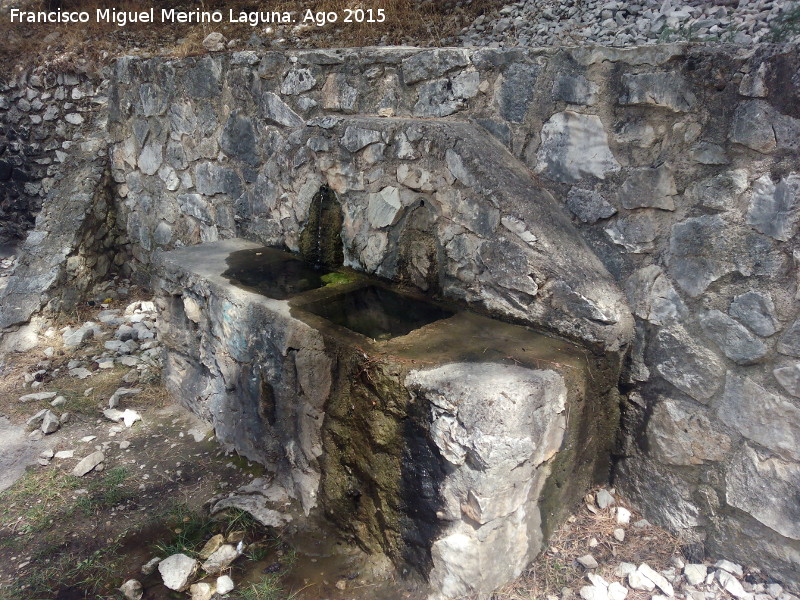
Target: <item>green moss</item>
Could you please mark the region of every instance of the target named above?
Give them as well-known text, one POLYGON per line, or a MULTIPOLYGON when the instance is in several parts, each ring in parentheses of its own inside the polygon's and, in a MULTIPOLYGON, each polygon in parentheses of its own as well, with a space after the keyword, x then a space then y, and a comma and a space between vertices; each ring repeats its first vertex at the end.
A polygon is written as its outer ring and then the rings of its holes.
POLYGON ((333 286, 346 284, 354 282, 356 279, 356 277, 350 274, 341 272, 332 272, 322 276, 321 279, 326 286, 333 286))

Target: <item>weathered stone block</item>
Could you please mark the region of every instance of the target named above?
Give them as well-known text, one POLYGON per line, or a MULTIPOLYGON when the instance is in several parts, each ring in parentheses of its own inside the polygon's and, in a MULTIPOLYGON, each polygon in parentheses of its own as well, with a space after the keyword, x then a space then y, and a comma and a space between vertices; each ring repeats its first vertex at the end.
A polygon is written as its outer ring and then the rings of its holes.
POLYGON ((625 90, 620 97, 620 104, 627 105, 653 105, 667 108, 676 112, 687 112, 696 104, 696 97, 682 77, 673 73, 662 72, 656 73, 623 74, 622 81, 625 90))
POLYGON ((537 153, 537 163, 535 171, 552 180, 564 183, 575 183, 589 177, 605 179, 606 174, 620 170, 620 166, 614 157, 608 145, 607 135, 599 118, 594 115, 586 115, 569 111, 554 114, 544 125, 541 134, 541 144, 537 153))
POLYGON ((762 523, 786 537, 795 540, 800 540, 800 505, 796 501, 796 493, 800 485, 800 464, 783 460, 745 444, 733 459, 726 475, 726 499, 729 504, 746 512, 762 523), (765 493, 769 493, 769 501, 765 501, 765 493))
POLYGON ((793 173, 781 179, 778 184, 773 183, 769 176, 765 175, 754 182, 750 205, 747 215, 747 223, 753 226, 760 232, 782 241, 787 241, 795 234, 800 216, 800 176, 793 173))
POLYGON ((724 393, 717 409, 719 417, 724 423, 740 432, 743 436, 760 444, 778 454, 796 461, 800 460, 800 409, 791 401, 766 390, 748 377, 742 377, 729 371, 726 378, 724 393))
POLYGON ((721 379, 725 371, 722 362, 714 353, 697 343, 694 337, 680 325, 675 324, 661 329, 656 336, 653 357, 658 373, 677 388, 702 403, 707 403, 721 384, 721 379))

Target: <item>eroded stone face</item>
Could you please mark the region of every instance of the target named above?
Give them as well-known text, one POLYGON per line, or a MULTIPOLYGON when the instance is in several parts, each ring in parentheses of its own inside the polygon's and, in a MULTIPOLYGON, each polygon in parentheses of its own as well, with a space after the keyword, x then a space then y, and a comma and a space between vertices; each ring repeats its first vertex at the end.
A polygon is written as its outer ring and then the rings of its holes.
POLYGON ((746 443, 735 456, 726 476, 727 490, 726 499, 729 504, 748 513, 764 524, 786 537, 795 540, 800 540, 800 507, 796 501, 796 492, 800 485, 800 466, 756 449, 746 443), (765 501, 764 490, 770 490, 770 501, 765 501))
POLYGON ((586 178, 604 179, 606 175, 619 170, 620 166, 614 157, 608 145, 607 135, 599 117, 568 111, 554 114, 544 125, 541 134, 542 141, 537 154, 537 163, 535 170, 550 179, 564 183, 576 183, 586 178))
POLYGON ((561 376, 551 371, 538 371, 497 364, 451 364, 431 370, 410 372, 405 384, 418 398, 427 400, 431 407, 431 434, 438 449, 451 466, 442 487, 443 515, 448 524, 432 548, 433 568, 430 575, 432 585, 446 598, 493 591, 502 581, 518 576, 530 558, 538 552, 543 538, 537 501, 546 470, 542 465, 558 452, 564 435, 566 388, 561 376))

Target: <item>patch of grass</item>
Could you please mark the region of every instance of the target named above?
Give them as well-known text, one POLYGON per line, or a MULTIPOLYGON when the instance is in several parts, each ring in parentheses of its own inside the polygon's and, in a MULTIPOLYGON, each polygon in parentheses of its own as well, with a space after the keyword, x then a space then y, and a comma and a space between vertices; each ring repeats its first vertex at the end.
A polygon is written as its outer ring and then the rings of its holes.
POLYGON ((89 494, 78 499, 75 506, 84 512, 87 516, 121 504, 132 496, 132 490, 125 489, 124 484, 130 475, 130 471, 125 467, 115 467, 109 471, 99 480, 92 481, 88 487, 89 494))
POLYGON ((288 600, 293 596, 287 596, 285 591, 281 583, 281 574, 272 574, 264 576, 258 583, 251 583, 240 589, 237 596, 242 600, 288 600))
POLYGON ((52 565, 35 569, 29 574, 17 580, 11 588, 4 590, 3 600, 25 600, 52 599, 55 590, 69 588, 80 590, 86 598, 97 597, 98 593, 109 588, 110 583, 116 581, 123 558, 120 554, 120 539, 126 534, 122 534, 117 539, 101 548, 83 557, 72 553, 58 555, 54 552, 51 554, 57 557, 52 565))
POLYGON ((201 549, 206 540, 214 534, 217 523, 207 515, 199 511, 190 509, 186 504, 175 504, 167 515, 166 522, 174 535, 169 541, 156 543, 153 548, 156 553, 161 556, 167 556, 178 553, 183 553, 194 557, 201 549))
POLYGON ((330 286, 341 285, 353 282, 356 278, 348 273, 336 272, 331 272, 321 277, 322 282, 324 282, 326 286, 330 286))
POLYGON ((0 531, 8 530, 17 535, 21 534, 25 535, 44 530, 53 524, 52 515, 65 511, 72 500, 70 492, 80 487, 81 482, 79 478, 63 473, 55 469, 29 471, 10 488, 0 494, 0 513, 2 520, 0 531))

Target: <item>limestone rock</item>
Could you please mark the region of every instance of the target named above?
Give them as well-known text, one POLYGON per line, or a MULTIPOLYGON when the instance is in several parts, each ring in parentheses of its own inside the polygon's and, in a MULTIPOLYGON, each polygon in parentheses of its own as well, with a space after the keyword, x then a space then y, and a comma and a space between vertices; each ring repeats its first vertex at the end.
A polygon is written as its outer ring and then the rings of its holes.
POLYGON ((177 591, 183 591, 187 589, 198 568, 198 562, 194 559, 184 554, 175 554, 165 559, 159 563, 158 568, 164 584, 169 589, 177 591))
POLYGON ((687 564, 684 569, 684 574, 689 584, 693 586, 696 586, 700 584, 705 580, 707 573, 707 567, 702 564, 687 564))
POLYGON ((266 92, 263 97, 263 109, 265 119, 270 122, 287 127, 300 127, 304 125, 304 120, 298 115, 287 105, 283 102, 279 96, 271 92, 266 92))
POLYGON ((25 402, 51 400, 57 396, 57 392, 34 392, 36 393, 27 394, 19 397, 19 401, 25 403, 25 402))
POLYGON ((684 198, 690 202, 696 202, 705 207, 716 210, 730 210, 735 208, 738 197, 745 192, 748 186, 748 173, 744 168, 725 172, 713 177, 699 181, 688 186, 684 193, 684 198))
POLYGON ((542 141, 537 154, 537 163, 535 171, 552 180, 564 183, 576 183, 588 177, 605 179, 606 174, 620 170, 620 166, 614 157, 608 145, 607 135, 599 118, 594 115, 586 115, 569 111, 564 111, 553 115, 543 126, 541 134, 542 141))
MULTIPOLYGON (((768 527, 793 540, 800 540, 800 508, 794 498, 800 482, 800 465, 757 450, 746 443, 733 459, 726 475, 726 499, 729 504, 743 510, 768 527), (764 490, 770 490, 771 498, 770 502, 764 502, 764 490)), ((716 573, 726 572, 722 569, 716 573)))
POLYGON ((202 567, 205 572, 212 575, 218 574, 225 570, 240 554, 235 546, 228 544, 224 544, 216 550, 203 562, 202 567))
POLYGON ((61 423, 58 417, 51 411, 47 410, 43 416, 41 427, 42 434, 48 435, 53 433, 59 429, 61 423))
POLYGON ((602 219, 610 217, 618 211, 597 192, 590 190, 572 187, 568 193, 566 203, 568 209, 583 222, 592 224, 602 219))
POLYGON ((378 229, 391 226, 397 223, 401 215, 402 205, 400 198, 399 190, 394 187, 387 187, 378 192, 369 195, 367 210, 367 219, 372 227, 378 229))
POLYGON ((765 337, 774 334, 777 330, 774 304, 769 292, 750 291, 735 297, 730 305, 729 314, 755 333, 765 337))
POLYGON ((345 129, 341 142, 342 146, 350 152, 356 152, 371 144, 382 141, 382 136, 380 132, 355 126, 350 126, 345 129))
POLYGON ((574 75, 562 73, 556 76, 553 86, 553 98, 557 100, 562 100, 571 104, 586 105, 592 105, 596 103, 598 98, 598 85, 591 81, 582 75, 574 75))
POLYGON ((785 367, 780 367, 773 370, 773 375, 780 384, 787 392, 796 397, 800 398, 800 363, 795 363, 794 365, 785 367))
POLYGON ((651 581, 665 594, 670 597, 674 596, 674 589, 667 579, 644 562, 636 569, 639 573, 651 581))
POLYGON ((208 540, 198 554, 198 558, 202 560, 206 560, 225 543, 225 537, 221 534, 217 534, 208 540))
POLYGON ((191 600, 212 600, 216 590, 212 584, 205 582, 200 582, 191 585, 189 589, 191 596, 191 600))
POLYGON ((663 325, 669 322, 679 320, 688 314, 688 310, 669 279, 660 267, 656 265, 649 265, 633 273, 626 282, 625 288, 630 305, 635 315, 657 325, 663 325))
POLYGON ((603 488, 597 491, 596 498, 596 502, 599 508, 604 509, 614 504, 615 502, 614 496, 607 490, 603 488))
POLYGON ((356 102, 358 97, 358 90, 354 87, 350 86, 344 74, 338 73, 333 73, 328 76, 322 89, 322 105, 326 110, 339 111, 346 113, 351 113, 355 111, 356 102))
POLYGON ((254 167, 258 167, 260 160, 256 138, 255 129, 252 120, 239 110, 235 110, 229 117, 223 128, 219 143, 220 149, 229 156, 237 158, 254 167))
POLYGON ((722 588, 736 598, 745 598, 749 595, 744 589, 741 584, 736 578, 736 577, 724 570, 721 569, 716 572, 716 578, 719 582, 722 588))
POLYGON ((760 232, 782 241, 787 241, 796 233, 798 221, 800 217, 800 175, 792 173, 781 179, 776 185, 766 174, 754 182, 750 205, 747 215, 747 222, 760 232))
POLYGON ((620 105, 653 105, 667 108, 676 112, 687 112, 696 104, 696 98, 683 78, 673 73, 641 73, 635 74, 627 73, 622 76, 622 83, 625 89, 620 98, 620 105))
POLYGON ((101 451, 97 451, 90 454, 81 460, 72 470, 72 475, 79 477, 82 477, 94 469, 105 460, 105 454, 101 451))
POLYGON ((777 148, 777 139, 772 123, 774 111, 768 103, 758 100, 744 101, 738 105, 735 111, 732 124, 728 136, 731 142, 737 143, 762 153, 773 153, 777 148))
POLYGON ((752 334, 742 325, 730 317, 717 310, 712 310, 699 317, 700 324, 704 334, 719 347, 727 357, 741 365, 748 365, 759 361, 767 353, 767 348, 764 343, 752 334))
POLYGON ((792 323, 780 337, 776 349, 782 354, 795 357, 800 357, 800 318, 792 323))
POLYGON ((721 569, 736 576, 740 578, 744 576, 742 566, 727 560, 722 559, 717 561, 714 565, 717 569, 721 569))
POLYGON ((230 576, 224 575, 217 578, 216 583, 216 593, 220 595, 225 595, 229 593, 234 590, 234 583, 230 576))
POLYGON ((143 591, 142 584, 138 580, 130 579, 125 582, 118 590, 122 593, 126 600, 140 600, 143 596, 143 591))
POLYGON ((402 61, 401 66, 403 78, 406 84, 410 84, 429 79, 437 78, 454 69, 469 65, 468 54, 462 49, 444 48, 427 50, 416 53, 402 61))
POLYGON ((217 52, 225 50, 227 41, 224 35, 218 32, 211 32, 203 39, 202 44, 209 52, 217 52))
POLYGON ((576 559, 578 563, 582 565, 585 569, 596 569, 599 565, 597 561, 591 554, 587 554, 576 559))
POLYGON ((722 461, 731 449, 731 440, 726 434, 717 431, 703 410, 684 402, 663 398, 658 402, 648 423, 647 436, 655 455, 665 464, 684 465, 703 464, 704 461, 722 461))
POLYGON ((316 84, 316 80, 309 69, 302 68, 289 71, 286 75, 282 84, 281 93, 285 95, 296 95, 311 90, 316 84))
POLYGON ((541 67, 536 65, 514 63, 510 65, 502 77, 496 100, 501 116, 508 121, 519 123, 523 122, 534 96, 536 88, 536 83, 541 67))
POLYGON ((735 429, 748 439, 755 441, 776 453, 789 457, 796 461, 800 461, 800 410, 794 402, 769 392, 748 377, 742 377, 732 372, 728 372, 723 396, 718 408, 719 418, 727 425, 735 429))
POLYGON ((669 211, 675 210, 674 197, 677 193, 675 182, 670 169, 665 164, 656 168, 648 169, 639 169, 632 171, 621 187, 618 196, 619 202, 628 209, 651 207, 669 211))
POLYGON ((628 574, 627 578, 629 587, 634 590, 651 592, 656 588, 655 584, 638 570, 636 570, 628 574))
POLYGON ((670 383, 699 402, 705 403, 714 395, 720 384, 724 372, 724 368, 718 357, 708 349, 698 344, 695 340, 682 326, 676 324, 661 329, 656 336, 655 353, 656 371, 670 383))

